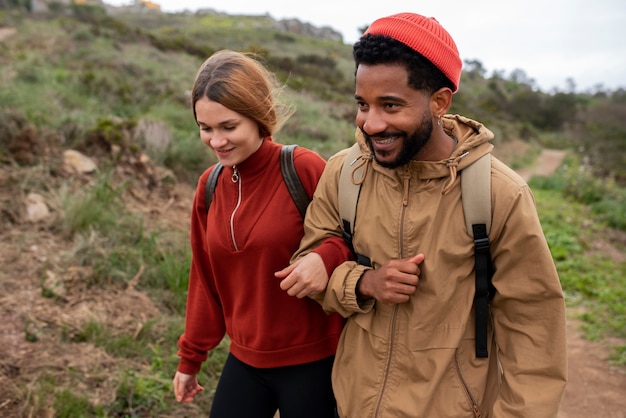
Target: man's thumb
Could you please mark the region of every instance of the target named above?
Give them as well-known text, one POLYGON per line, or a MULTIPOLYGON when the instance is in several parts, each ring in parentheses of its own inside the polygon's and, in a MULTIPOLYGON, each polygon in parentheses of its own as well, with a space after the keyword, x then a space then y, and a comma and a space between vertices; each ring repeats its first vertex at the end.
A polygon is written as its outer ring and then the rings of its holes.
POLYGON ((420 253, 408 259, 409 262, 414 263, 417 265, 421 264, 424 260, 425 258, 424 254, 420 253))

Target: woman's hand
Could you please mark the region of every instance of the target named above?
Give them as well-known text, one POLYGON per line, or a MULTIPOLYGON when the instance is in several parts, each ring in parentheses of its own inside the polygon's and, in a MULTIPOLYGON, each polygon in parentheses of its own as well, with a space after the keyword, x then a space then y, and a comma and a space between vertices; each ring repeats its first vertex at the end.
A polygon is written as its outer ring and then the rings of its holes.
POLYGON ((204 388, 198 384, 197 380, 196 375, 192 375, 176 372, 175 376, 173 380, 173 386, 175 397, 178 402, 191 402, 197 394, 203 392, 204 388))
POLYGON ((275 273, 276 278, 284 279, 280 283, 280 288, 286 291, 290 296, 294 296, 300 298, 317 295, 325 290, 329 280, 327 272, 321 256, 314 251, 295 261, 294 263, 282 270, 275 273))

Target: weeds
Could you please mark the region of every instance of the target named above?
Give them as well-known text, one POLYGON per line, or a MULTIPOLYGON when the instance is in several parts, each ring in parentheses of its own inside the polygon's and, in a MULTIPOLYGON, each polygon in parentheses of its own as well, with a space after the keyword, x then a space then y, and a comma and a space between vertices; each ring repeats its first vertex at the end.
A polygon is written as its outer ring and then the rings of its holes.
POLYGON ((65 389, 56 394, 54 402, 55 418, 62 418, 93 417, 103 417, 103 412, 101 408, 92 406, 88 399, 88 398, 77 395, 68 389, 65 389))
POLYGON ((62 217, 58 227, 60 232, 65 236, 70 237, 93 230, 99 231, 105 234, 112 233, 119 229, 120 216, 124 209, 121 199, 121 187, 114 187, 110 182, 110 173, 103 173, 97 176, 90 187, 82 187, 78 190, 73 190, 72 184, 66 183, 61 186, 58 197, 61 204, 62 217))
MULTIPOLYGON (((574 160, 570 160, 554 175, 547 178, 534 178, 530 183, 535 193, 541 220, 554 259, 557 267, 568 305, 582 305, 585 309, 580 318, 583 322, 583 330, 587 338, 597 340, 612 336, 626 339, 626 262, 613 259, 609 255, 592 250, 592 244, 607 228, 622 225, 614 222, 615 219, 623 219, 624 206, 618 203, 626 191, 612 182, 600 182, 577 166, 574 160), (602 211, 598 208, 602 201, 602 211)), ((613 349, 612 361, 618 364, 626 364, 625 346, 618 346, 613 349)))
POLYGON ((535 178, 532 183, 534 187, 561 192, 564 196, 582 204, 589 206, 597 220, 604 222, 609 227, 626 230, 626 189, 609 177, 599 178, 594 175, 592 170, 588 165, 581 163, 579 158, 575 156, 569 156, 557 173, 547 178, 535 178))

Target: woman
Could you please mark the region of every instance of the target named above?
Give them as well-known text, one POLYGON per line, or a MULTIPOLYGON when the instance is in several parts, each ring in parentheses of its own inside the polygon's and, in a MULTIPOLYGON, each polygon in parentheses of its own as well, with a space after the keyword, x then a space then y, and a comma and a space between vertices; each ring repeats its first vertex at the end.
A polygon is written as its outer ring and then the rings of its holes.
MULTIPOLYGON (((231 340, 230 349, 212 403, 210 417, 271 418, 278 409, 282 418, 334 417, 335 403, 330 381, 331 369, 343 319, 336 314, 328 315, 301 289, 290 289, 273 274, 287 265, 303 234, 303 220, 289 193, 280 170, 279 155, 282 146, 271 139, 290 113, 275 102, 276 80, 261 64, 250 56, 232 51, 220 51, 211 56, 199 69, 192 91, 192 105, 201 140, 213 151, 224 168, 220 176, 208 211, 205 204, 205 185, 214 165, 200 176, 193 206, 191 222, 192 263, 190 271, 185 330, 179 341, 180 362, 173 383, 176 400, 189 403, 203 389, 195 378, 208 351, 218 345, 226 333, 231 340)), ((296 170, 310 198, 326 164, 315 152, 297 147, 294 156, 296 170)), ((351 256, 348 249, 339 239, 321 244, 318 253, 327 273, 351 256)))

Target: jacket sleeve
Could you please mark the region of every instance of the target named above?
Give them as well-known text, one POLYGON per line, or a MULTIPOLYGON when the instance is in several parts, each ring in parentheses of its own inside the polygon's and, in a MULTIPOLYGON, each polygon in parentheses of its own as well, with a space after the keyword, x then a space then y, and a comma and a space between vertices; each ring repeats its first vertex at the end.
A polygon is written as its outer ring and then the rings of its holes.
POLYGON ((558 275, 540 224, 532 194, 528 186, 524 185, 514 194, 509 194, 505 202, 496 202, 495 213, 506 213, 500 217, 494 216, 494 229, 500 232, 491 245, 495 271, 492 282, 498 291, 491 304, 494 332, 498 350, 497 354, 502 367, 502 386, 493 408, 491 417, 556 417, 567 379, 565 302, 558 275))
MULTIPOLYGON (((308 195, 313 199, 314 194, 324 170, 326 163, 319 155, 310 150, 298 147, 295 152, 294 159, 294 163, 298 174, 308 195)), ((319 245, 312 250, 320 255, 324 263, 327 273, 330 277, 335 268, 345 261, 353 259, 352 253, 340 234, 339 236, 330 236, 322 241, 319 245)))
POLYGON ((208 351, 218 345, 225 335, 225 329, 224 316, 213 283, 210 266, 210 260, 206 246, 206 209, 204 199, 206 182, 208 175, 208 170, 200 179, 195 195, 191 217, 191 226, 190 237, 192 256, 189 278, 186 310, 185 329, 178 342, 180 362, 177 371, 188 374, 196 374, 200 371, 202 363, 207 359, 208 351))
POLYGON ((298 250, 294 255, 293 260, 305 255, 312 251, 318 252, 324 260, 327 270, 332 272, 326 291, 316 297, 326 312, 337 312, 346 317, 358 312, 362 313, 370 310, 374 303, 373 299, 360 305, 357 301, 355 289, 357 281, 367 268, 352 261, 353 256, 347 245, 343 240, 341 222, 338 210, 338 182, 341 169, 347 150, 338 153, 329 160, 322 174, 308 209, 304 225, 304 236, 298 250), (340 255, 336 254, 339 247, 340 255))

